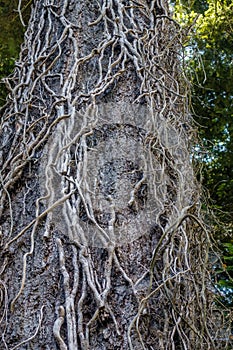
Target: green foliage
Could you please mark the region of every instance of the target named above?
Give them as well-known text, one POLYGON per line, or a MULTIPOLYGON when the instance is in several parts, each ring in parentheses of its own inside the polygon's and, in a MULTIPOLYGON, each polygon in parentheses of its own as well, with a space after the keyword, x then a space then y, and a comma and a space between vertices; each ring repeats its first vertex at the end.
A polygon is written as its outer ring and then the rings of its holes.
POLYGON ((220 301, 224 304, 228 306, 233 306, 233 298, 232 300, 233 289, 233 241, 229 242, 227 242, 222 244, 223 257, 222 255, 223 262, 221 267, 216 267, 215 270, 217 285, 218 290, 221 292, 220 301))
POLYGON ((180 0, 181 9, 183 13, 188 13, 191 11, 195 12, 196 13, 203 13, 207 10, 209 6, 208 4, 208 0, 201 0, 203 1, 197 0, 182 0, 181 2, 180 0))
POLYGON ((213 206, 228 213, 221 217, 229 224, 233 218, 232 206, 233 200, 233 127, 233 57, 232 53, 233 45, 233 5, 232 1, 226 0, 205 0, 203 1, 177 1, 176 6, 176 18, 184 28, 189 28, 193 24, 191 32, 189 31, 186 43, 188 58, 188 73, 192 72, 193 92, 192 103, 194 118, 200 126, 199 131, 205 151, 198 154, 198 159, 203 162, 203 175, 204 185, 209 190, 213 202, 213 206))
POLYGON ((232 296, 233 292, 233 243, 232 239, 233 229, 233 4, 232 0, 210 0, 194 1, 183 0, 176 2, 176 18, 184 29, 186 36, 184 40, 186 46, 187 56, 186 62, 187 66, 187 72, 192 81, 192 100, 193 116, 198 125, 202 146, 198 145, 196 158, 197 162, 202 163, 202 174, 203 184, 210 194, 212 208, 218 218, 224 225, 224 235, 222 224, 215 227, 215 234, 217 238, 222 240, 222 257, 223 265, 215 269, 216 284, 222 295, 221 300, 225 305, 233 306, 232 296))
MULTIPOLYGON (((14 63, 18 56, 20 50, 20 46, 23 41, 24 31, 25 29, 20 20, 19 13, 17 12, 18 8, 18 0, 2 0, 0 3, 0 68, 0 79, 1 79, 7 76, 12 72, 14 67, 14 63)), ((22 1, 21 11, 24 21, 28 21, 29 16, 30 12, 30 5, 32 1, 22 1)), ((0 106, 4 104, 7 93, 7 90, 4 83, 2 81, 0 84, 0 106)))

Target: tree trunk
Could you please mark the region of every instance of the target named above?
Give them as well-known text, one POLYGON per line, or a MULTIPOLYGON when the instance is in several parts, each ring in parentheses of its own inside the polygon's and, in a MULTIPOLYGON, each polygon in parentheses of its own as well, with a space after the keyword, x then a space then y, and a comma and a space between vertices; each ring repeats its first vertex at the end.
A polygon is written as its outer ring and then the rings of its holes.
POLYGON ((190 140, 192 132, 187 105, 185 81, 182 77, 181 62, 180 27, 171 19, 166 0, 139 1, 103 0, 99 1, 85 0, 60 0, 42 1, 36 0, 34 5, 20 58, 13 76, 8 79, 9 99, 3 110, 1 129, 1 267, 0 271, 1 331, 1 349, 83 349, 217 349, 219 345, 214 325, 208 322, 212 300, 207 269, 209 238, 199 216, 199 197, 190 160, 190 140))

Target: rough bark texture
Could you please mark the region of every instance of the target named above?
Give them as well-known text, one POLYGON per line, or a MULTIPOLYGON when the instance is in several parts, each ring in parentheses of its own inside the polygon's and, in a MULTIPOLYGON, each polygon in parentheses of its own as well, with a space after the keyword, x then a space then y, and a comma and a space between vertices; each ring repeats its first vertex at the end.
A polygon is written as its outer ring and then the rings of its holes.
POLYGON ((4 108, 1 126, 1 234, 0 305, 1 349, 58 349, 62 350, 91 349, 224 349, 214 325, 221 321, 210 322, 212 302, 207 262, 209 241, 208 235, 200 219, 198 190, 194 182, 189 153, 191 132, 184 79, 181 70, 180 28, 172 20, 165 0, 139 1, 105 0, 101 1, 83 0, 35 1, 20 58, 12 78, 8 79, 10 93, 8 102, 4 108))

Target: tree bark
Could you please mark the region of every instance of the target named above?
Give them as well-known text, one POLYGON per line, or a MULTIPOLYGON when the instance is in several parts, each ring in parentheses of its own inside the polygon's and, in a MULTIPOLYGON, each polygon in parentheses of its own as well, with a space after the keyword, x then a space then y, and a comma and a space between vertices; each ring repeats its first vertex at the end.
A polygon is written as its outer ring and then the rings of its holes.
POLYGON ((9 97, 3 111, 1 126, 1 265, 0 273, 1 329, 1 349, 83 349, 217 349, 215 326, 207 321, 211 316, 212 294, 208 280, 208 257, 209 237, 200 217, 199 190, 195 182, 190 157, 191 122, 189 114, 185 79, 182 74, 181 30, 172 19, 166 0, 138 1, 103 0, 35 1, 20 58, 13 76, 8 79, 9 97))

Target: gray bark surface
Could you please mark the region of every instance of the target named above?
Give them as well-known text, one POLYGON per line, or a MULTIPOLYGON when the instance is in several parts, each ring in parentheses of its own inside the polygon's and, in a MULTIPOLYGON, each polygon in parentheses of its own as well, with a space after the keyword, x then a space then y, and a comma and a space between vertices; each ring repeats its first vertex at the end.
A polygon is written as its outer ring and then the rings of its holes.
POLYGON ((0 305, 1 349, 66 350, 149 349, 221 349, 214 324, 208 321, 212 316, 212 294, 209 283, 208 260, 209 237, 200 217, 199 195, 190 160, 190 140, 192 133, 187 103, 185 83, 181 69, 181 30, 172 19, 166 1, 128 1, 112 0, 51 1, 35 1, 20 58, 13 76, 7 80, 10 91, 8 102, 2 111, 0 147, 1 155, 1 229, 0 305))

